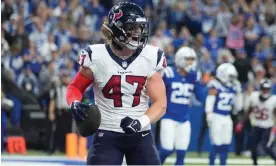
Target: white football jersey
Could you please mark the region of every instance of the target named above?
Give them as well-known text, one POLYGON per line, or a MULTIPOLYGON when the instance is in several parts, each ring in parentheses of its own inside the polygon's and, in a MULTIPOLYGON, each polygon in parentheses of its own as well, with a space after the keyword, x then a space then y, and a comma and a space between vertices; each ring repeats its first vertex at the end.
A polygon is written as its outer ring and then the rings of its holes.
POLYGON ((250 107, 253 109, 251 114, 250 115, 250 120, 253 126, 261 127, 262 128, 266 128, 273 127, 274 125, 274 110, 276 107, 276 97, 275 95, 271 95, 267 100, 263 101, 260 100, 259 95, 260 97, 260 92, 256 91, 254 93, 253 91, 250 97, 250 107))
MULTIPOLYGON (((120 127, 121 118, 122 119, 127 116, 135 119, 143 115, 148 108, 148 96, 146 90, 147 79, 149 79, 154 73, 163 69, 166 65, 166 60, 163 52, 156 47, 148 45, 142 49, 138 49, 130 58, 124 60, 115 55, 111 50, 110 46, 106 44, 88 45, 85 49, 81 50, 78 62, 82 66, 90 68, 93 73, 94 80, 93 81, 93 87, 95 98, 95 103, 101 112, 102 117, 101 122, 100 129, 118 132, 124 132, 120 127)), ((150 125, 142 129, 145 130, 150 130, 150 125)))

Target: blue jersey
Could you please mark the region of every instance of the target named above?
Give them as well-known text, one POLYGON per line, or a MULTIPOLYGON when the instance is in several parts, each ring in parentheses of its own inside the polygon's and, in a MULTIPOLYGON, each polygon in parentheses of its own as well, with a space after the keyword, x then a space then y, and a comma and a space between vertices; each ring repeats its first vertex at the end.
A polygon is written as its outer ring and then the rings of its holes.
POLYGON ((237 89, 236 87, 229 87, 220 82, 219 80, 216 79, 212 80, 208 83, 208 89, 215 88, 217 92, 216 97, 214 108, 213 112, 218 114, 225 115, 230 115, 234 105, 234 102, 233 102, 238 90, 237 89))
POLYGON ((166 67, 162 72, 163 80, 165 84, 166 88, 167 102, 167 109, 166 113, 163 117, 163 118, 172 119, 176 121, 183 122, 189 120, 189 109, 191 102, 191 98, 197 88, 200 84, 199 83, 200 79, 200 75, 198 72, 194 71, 191 72, 185 76, 182 76, 178 73, 177 68, 173 67, 166 67))

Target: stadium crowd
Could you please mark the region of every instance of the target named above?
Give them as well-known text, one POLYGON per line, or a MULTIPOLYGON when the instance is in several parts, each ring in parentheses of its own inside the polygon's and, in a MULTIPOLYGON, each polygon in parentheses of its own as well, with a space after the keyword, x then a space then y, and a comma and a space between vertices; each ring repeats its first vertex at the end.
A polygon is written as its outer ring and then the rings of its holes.
MULTIPOLYGON (((198 66, 203 76, 202 82, 206 84, 210 76, 215 72, 216 66, 224 62, 232 62, 239 73, 238 79, 242 84, 246 95, 259 87, 259 81, 265 77, 270 77, 274 82, 273 93, 276 93, 276 6, 275 0, 157 0, 131 0, 144 8, 147 17, 150 21, 151 33, 149 44, 157 46, 164 51, 169 66, 174 66, 174 55, 178 48, 184 45, 194 48, 198 57, 198 66)), ((78 51, 88 45, 102 42, 100 31, 102 23, 107 20, 107 13, 111 6, 120 1, 118 0, 94 0, 1 0, 1 47, 1 67, 19 87, 24 89, 41 100, 41 104, 47 107, 50 99, 41 97, 48 90, 60 83, 60 77, 65 74, 69 75, 72 79, 79 67, 77 63, 78 51)), ((88 102, 93 102, 93 93, 89 89, 87 95, 88 102)))

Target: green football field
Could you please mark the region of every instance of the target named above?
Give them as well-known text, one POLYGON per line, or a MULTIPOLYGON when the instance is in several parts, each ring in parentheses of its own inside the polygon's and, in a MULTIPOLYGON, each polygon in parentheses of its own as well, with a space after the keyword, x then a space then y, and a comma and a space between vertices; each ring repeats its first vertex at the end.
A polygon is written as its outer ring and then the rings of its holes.
MULTIPOLYGON (((186 165, 208 165, 208 153, 202 153, 201 157, 200 157, 194 152, 188 152, 185 161, 186 165)), ((238 157, 236 156, 232 153, 230 153, 227 162, 228 165, 252 165, 252 162, 250 158, 248 157, 238 157)), ((26 155, 26 157, 30 157, 35 156, 35 157, 40 156, 44 156, 44 157, 48 155, 46 152, 40 151, 33 151, 29 150, 26 155)), ((268 157, 261 157, 259 160, 259 165, 275 165, 274 161, 272 160, 268 157)), ((175 154, 173 154, 168 158, 167 159, 165 165, 173 165, 175 161, 175 154)), ((65 154, 61 153, 57 153, 48 158, 57 156, 61 157, 65 157, 65 154)), ((2 156, 10 156, 9 154, 5 153, 3 153, 2 156)), ((216 162, 218 166, 219 164, 219 160, 217 158, 216 162)))

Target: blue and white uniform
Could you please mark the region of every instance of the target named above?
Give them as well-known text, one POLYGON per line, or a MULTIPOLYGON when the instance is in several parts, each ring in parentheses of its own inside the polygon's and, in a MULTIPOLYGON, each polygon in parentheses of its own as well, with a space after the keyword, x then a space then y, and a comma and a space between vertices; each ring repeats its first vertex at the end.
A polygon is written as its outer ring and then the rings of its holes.
POLYGON ((167 110, 161 121, 161 128, 160 139, 162 148, 169 150, 179 149, 180 150, 187 150, 190 141, 191 129, 191 125, 189 119, 189 112, 193 94, 197 94, 195 95, 198 96, 200 88, 200 73, 195 71, 191 71, 185 76, 180 75, 176 67, 168 67, 162 71, 164 83, 166 87, 167 101, 167 110))

